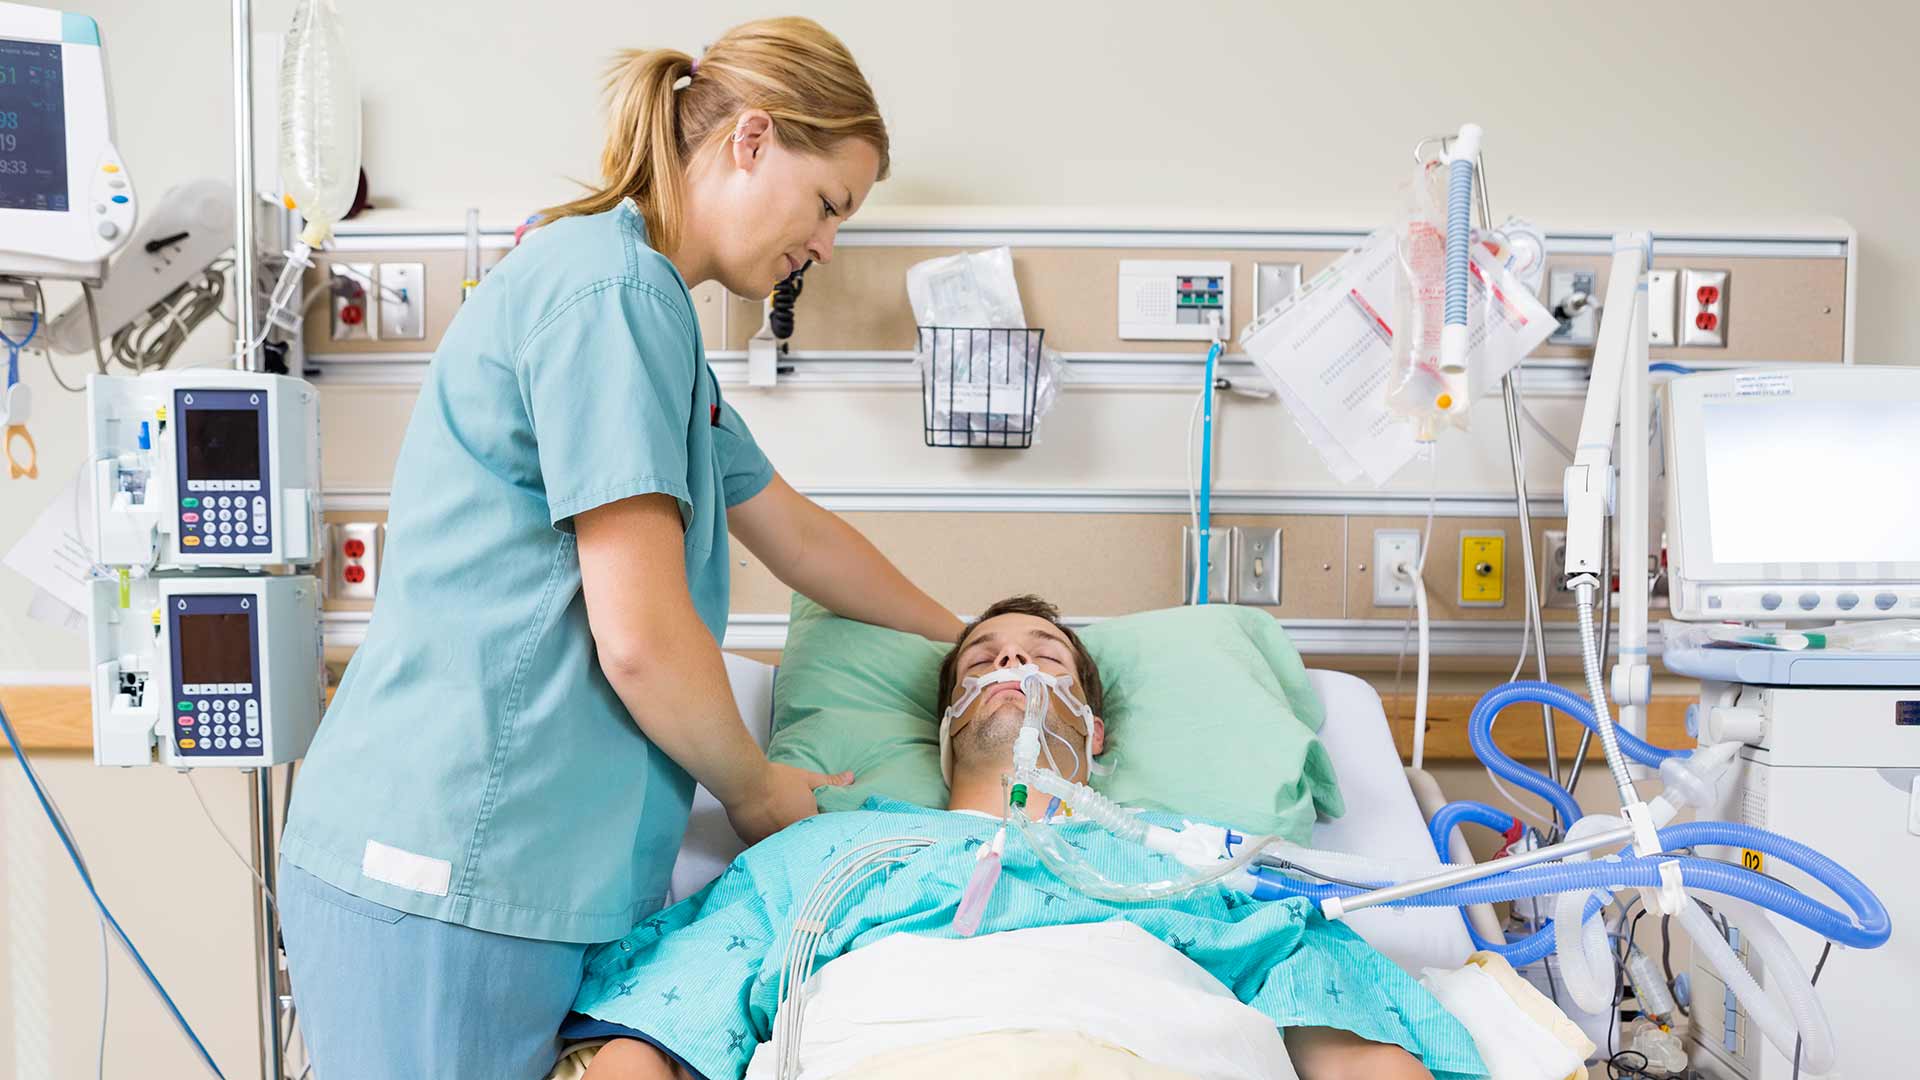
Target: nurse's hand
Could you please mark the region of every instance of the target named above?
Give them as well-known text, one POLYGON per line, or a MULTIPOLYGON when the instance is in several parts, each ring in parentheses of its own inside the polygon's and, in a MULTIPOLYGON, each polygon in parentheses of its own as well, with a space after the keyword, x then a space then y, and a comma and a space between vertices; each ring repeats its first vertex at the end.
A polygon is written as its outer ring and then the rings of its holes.
POLYGON ((726 806, 729 821, 740 838, 750 844, 756 843, 791 824, 818 812, 813 791, 819 787, 851 785, 854 778, 851 772, 829 775, 770 762, 759 783, 735 804, 726 806))

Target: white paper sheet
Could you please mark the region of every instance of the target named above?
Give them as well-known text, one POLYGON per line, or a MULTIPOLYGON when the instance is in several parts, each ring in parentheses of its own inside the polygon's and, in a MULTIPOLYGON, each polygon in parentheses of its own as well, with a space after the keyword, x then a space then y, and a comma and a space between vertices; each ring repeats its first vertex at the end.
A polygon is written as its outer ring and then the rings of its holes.
MULTIPOLYGON (((1363 476, 1382 485, 1420 452, 1413 425, 1387 407, 1386 392, 1392 369, 1392 329, 1383 313, 1393 313, 1398 282, 1394 232, 1381 229, 1309 282, 1291 303, 1247 329, 1242 347, 1268 378, 1337 479, 1345 483, 1363 476)), ((1555 323, 1540 301, 1480 246, 1475 245, 1469 281, 1470 338, 1469 379, 1473 394, 1484 394, 1552 332, 1555 323)))
POLYGON ((1244 350, 1273 383, 1337 478, 1349 483, 1354 467, 1378 486, 1415 457, 1418 447, 1412 426, 1387 409, 1386 382, 1392 363, 1391 341, 1377 314, 1393 310, 1395 263, 1393 234, 1383 229, 1312 280, 1288 307, 1252 330, 1243 343, 1244 350))
POLYGON ((91 551, 81 532, 82 508, 88 504, 91 486, 90 471, 79 468, 0 562, 33 583, 37 592, 28 614, 70 628, 72 619, 54 619, 40 593, 67 609, 83 622, 89 604, 87 583, 94 569, 91 551))

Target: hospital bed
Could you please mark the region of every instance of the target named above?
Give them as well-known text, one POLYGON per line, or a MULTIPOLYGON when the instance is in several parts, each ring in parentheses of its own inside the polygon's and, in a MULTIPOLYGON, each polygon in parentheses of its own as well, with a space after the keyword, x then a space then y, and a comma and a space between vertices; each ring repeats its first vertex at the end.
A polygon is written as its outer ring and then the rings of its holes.
MULTIPOLYGON (((1312 847, 1360 853, 1379 858, 1440 865, 1402 767, 1378 694, 1365 681, 1341 672, 1309 670, 1310 683, 1324 703, 1326 720, 1319 737, 1331 757, 1347 809, 1343 818, 1316 823, 1310 843, 1312 847)), ((1346 921, 1367 941, 1416 978, 1424 967, 1451 969, 1462 964, 1473 949, 1456 908, 1377 908, 1353 913, 1346 921)), ((718 876, 745 845, 736 837, 720 804, 702 787, 696 791, 688 827, 673 871, 670 899, 676 901, 690 895, 718 876)), ((771 729, 775 667, 730 654, 725 657, 732 689, 746 724, 762 748, 767 745, 771 729)))

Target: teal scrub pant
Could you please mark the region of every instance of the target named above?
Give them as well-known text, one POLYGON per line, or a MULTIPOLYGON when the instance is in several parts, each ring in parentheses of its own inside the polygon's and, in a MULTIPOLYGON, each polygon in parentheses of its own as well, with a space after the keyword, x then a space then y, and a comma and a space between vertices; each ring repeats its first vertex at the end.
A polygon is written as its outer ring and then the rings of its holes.
POLYGON ((559 1033, 581 984, 586 945, 506 937, 399 911, 342 891, 282 861, 277 896, 299 1027, 313 1060, 315 1080, 412 1080, 435 1075, 469 1080, 541 1080, 560 1056, 559 1033))

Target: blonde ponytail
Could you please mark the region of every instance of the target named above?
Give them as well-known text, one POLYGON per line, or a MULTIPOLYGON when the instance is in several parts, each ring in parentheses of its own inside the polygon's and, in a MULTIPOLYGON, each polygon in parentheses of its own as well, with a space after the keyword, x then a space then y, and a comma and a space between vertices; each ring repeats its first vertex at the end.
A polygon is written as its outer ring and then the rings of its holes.
POLYGON ((771 116, 776 139, 798 152, 825 154, 848 137, 871 144, 880 157, 879 179, 889 172, 889 139, 871 88, 844 44, 811 19, 788 17, 749 22, 727 32, 698 60, 672 49, 623 50, 609 72, 610 130, 601 157, 602 184, 585 196, 542 212, 543 224, 564 217, 603 213, 632 197, 646 220, 650 243, 668 254, 678 248, 684 226, 686 162, 698 151, 728 134, 741 111, 760 108, 771 116))

